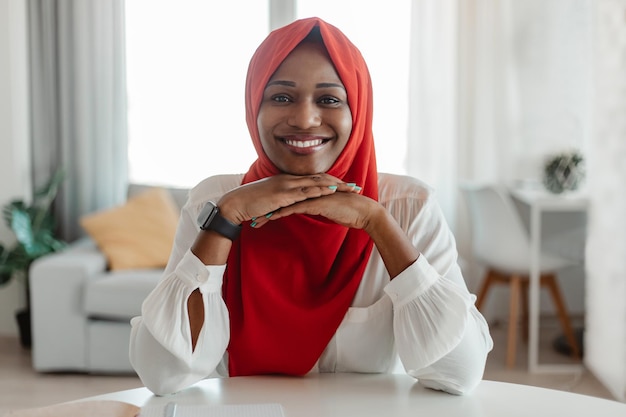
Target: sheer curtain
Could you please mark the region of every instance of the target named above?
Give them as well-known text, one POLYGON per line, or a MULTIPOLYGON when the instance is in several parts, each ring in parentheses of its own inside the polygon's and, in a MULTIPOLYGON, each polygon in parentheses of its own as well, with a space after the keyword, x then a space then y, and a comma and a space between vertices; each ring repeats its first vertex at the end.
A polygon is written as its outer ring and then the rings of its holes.
POLYGON ((53 172, 60 167, 66 169, 67 177, 55 203, 56 217, 59 223, 61 237, 70 241, 84 234, 77 222, 81 215, 122 202, 125 198, 127 182, 127 162, 123 0, 28 0, 31 79, 33 183, 39 187, 48 180, 53 172))
POLYGON ((435 188, 439 202, 449 222, 454 226, 454 190, 457 177, 458 134, 457 121, 458 116, 457 99, 458 73, 457 52, 458 48, 457 7, 457 0, 426 0, 412 3, 411 24, 408 141, 407 152, 407 166, 409 174, 423 180, 435 188))
POLYGON ((510 26, 506 2, 494 0, 423 0, 413 4, 412 17, 410 93, 411 101, 409 122, 408 165, 409 173, 424 180, 435 187, 441 207, 454 230, 461 232, 463 225, 457 217, 457 190, 459 179, 477 179, 493 181, 506 181, 514 175, 509 170, 518 139, 515 127, 517 123, 515 72, 511 54, 510 26))

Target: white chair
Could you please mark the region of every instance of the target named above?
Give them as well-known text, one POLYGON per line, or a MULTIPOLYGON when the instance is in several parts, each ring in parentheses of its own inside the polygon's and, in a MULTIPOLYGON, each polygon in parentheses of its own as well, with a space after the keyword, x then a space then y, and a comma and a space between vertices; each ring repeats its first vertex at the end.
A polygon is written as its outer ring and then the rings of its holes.
MULTIPOLYGON (((507 284, 510 289, 510 298, 506 364, 509 369, 515 367, 517 332, 520 299, 522 296, 523 322, 524 337, 527 337, 529 272, 530 258, 530 241, 526 229, 508 192, 500 186, 483 184, 463 183, 460 187, 467 204, 471 224, 472 248, 474 259, 486 267, 486 272, 477 295, 476 307, 480 310, 493 284, 507 284)), ((559 269, 576 264, 571 260, 542 252, 540 262, 540 286, 548 289, 557 311, 564 334, 571 347, 573 357, 580 358, 580 350, 573 331, 568 312, 557 281, 556 273, 559 269)))

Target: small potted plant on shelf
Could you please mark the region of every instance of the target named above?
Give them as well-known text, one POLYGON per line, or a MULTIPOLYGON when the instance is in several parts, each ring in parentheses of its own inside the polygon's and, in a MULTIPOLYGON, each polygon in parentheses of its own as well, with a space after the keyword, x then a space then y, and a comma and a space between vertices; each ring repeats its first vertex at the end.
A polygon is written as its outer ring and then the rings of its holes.
POLYGON ((584 169, 584 159, 581 153, 574 150, 553 155, 548 157, 544 166, 543 179, 543 183, 547 190, 555 194, 559 194, 565 191, 572 191, 577 189, 584 179, 585 174, 584 169))
POLYGON ((31 263, 38 258, 66 247, 65 242, 55 237, 56 224, 51 209, 51 205, 64 178, 64 170, 58 170, 44 186, 34 192, 32 200, 29 204, 22 200, 14 200, 5 205, 2 210, 3 217, 7 226, 13 231, 16 241, 11 247, 6 247, 0 244, 0 286, 6 285, 13 279, 23 279, 26 293, 26 307, 16 312, 16 318, 20 335, 20 341, 23 347, 31 347, 30 314, 30 297, 28 273, 31 263))

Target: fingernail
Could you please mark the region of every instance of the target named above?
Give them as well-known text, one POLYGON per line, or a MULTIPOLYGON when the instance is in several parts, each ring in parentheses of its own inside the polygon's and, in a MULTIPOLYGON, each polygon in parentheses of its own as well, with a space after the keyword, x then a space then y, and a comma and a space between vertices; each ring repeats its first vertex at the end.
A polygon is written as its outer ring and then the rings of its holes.
POLYGON ((359 186, 355 186, 355 190, 357 191, 361 191, 362 189, 363 188, 359 186))
POLYGON ((254 222, 257 218, 258 217, 252 217, 251 220, 252 221, 254 222))
POLYGON ((257 223, 258 222, 254 221, 249 225, 254 228, 257 224, 257 223))
POLYGON ((270 212, 266 214, 265 216, 268 220, 274 213, 272 212, 270 212))
POLYGON ((328 188, 334 191, 335 190, 338 188, 336 185, 331 185, 329 186, 328 187, 328 188))
POLYGON ((346 185, 349 187, 356 187, 356 184, 354 183, 347 183, 346 185))

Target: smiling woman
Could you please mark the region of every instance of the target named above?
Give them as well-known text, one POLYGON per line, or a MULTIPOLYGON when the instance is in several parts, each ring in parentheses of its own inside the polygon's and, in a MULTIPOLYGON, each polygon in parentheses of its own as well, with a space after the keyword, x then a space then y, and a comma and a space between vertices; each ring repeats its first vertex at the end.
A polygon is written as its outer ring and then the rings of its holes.
POLYGON ((474 306, 458 264, 455 242, 429 187, 412 177, 378 172, 372 124, 374 106, 370 73, 361 52, 338 28, 317 17, 296 20, 270 33, 254 52, 248 67, 245 92, 246 123, 257 157, 245 174, 209 176, 193 188, 182 210, 172 252, 161 280, 143 301, 141 315, 131 319, 130 361, 145 385, 157 395, 176 392, 208 376, 233 376, 274 374, 303 375, 313 372, 393 373, 401 361, 405 371, 425 386, 455 394, 469 393, 482 378, 486 356, 493 346, 485 320, 474 306))
MULTIPOLYGON (((255 158, 254 149, 249 146, 249 135, 244 121, 243 94, 246 66, 256 47, 268 32, 270 17, 282 11, 271 9, 276 2, 249 0, 242 2, 208 2, 204 0, 135 0, 126 2, 126 18, 129 145, 129 173, 131 182, 191 187, 209 174, 245 172, 255 158)), ((394 2, 392 6, 380 1, 363 1, 293 0, 299 17, 319 15, 339 24, 359 43, 369 65, 377 100, 385 104, 377 107, 374 125, 379 169, 387 172, 405 174, 404 164, 408 113, 408 59, 410 2, 406 0, 394 2)))

